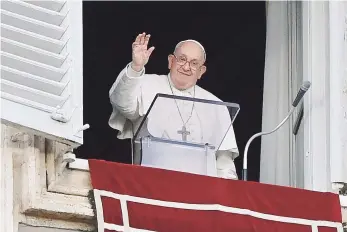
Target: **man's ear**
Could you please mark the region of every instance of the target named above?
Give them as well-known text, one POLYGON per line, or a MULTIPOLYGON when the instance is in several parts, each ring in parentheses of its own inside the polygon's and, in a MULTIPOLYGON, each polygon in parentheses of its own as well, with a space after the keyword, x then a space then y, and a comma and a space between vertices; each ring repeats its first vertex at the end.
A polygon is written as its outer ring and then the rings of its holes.
POLYGON ((207 68, 205 65, 201 66, 200 71, 200 73, 198 79, 200 79, 205 72, 206 72, 207 68))
POLYGON ((173 61, 173 57, 174 59, 173 55, 170 54, 168 57, 168 69, 171 69, 173 61))

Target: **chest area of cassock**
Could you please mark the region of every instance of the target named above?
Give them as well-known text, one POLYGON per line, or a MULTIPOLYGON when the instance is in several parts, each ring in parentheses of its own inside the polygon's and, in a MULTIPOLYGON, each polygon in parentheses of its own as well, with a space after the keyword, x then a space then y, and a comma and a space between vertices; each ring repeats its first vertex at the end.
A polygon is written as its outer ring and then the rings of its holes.
MULTIPOLYGON (((168 139, 178 141, 184 141, 202 144, 207 143, 218 147, 225 135, 231 122, 228 112, 225 106, 209 104, 196 101, 181 100, 172 98, 157 98, 157 99, 148 116, 147 123, 147 129, 150 134, 155 137, 168 139)), ((157 93, 162 93, 172 95, 192 98, 194 97, 194 93, 190 92, 183 92, 175 90, 172 92, 169 85, 164 82, 162 87, 151 94, 152 99, 147 99, 147 104, 152 102, 157 93)), ((205 98, 198 92, 195 93, 195 98, 205 98)))

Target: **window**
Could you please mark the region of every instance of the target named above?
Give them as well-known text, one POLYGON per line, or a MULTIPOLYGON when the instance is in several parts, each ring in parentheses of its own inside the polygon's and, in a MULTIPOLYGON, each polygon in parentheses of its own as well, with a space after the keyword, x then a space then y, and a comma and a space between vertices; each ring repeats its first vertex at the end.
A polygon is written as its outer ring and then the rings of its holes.
MULTIPOLYGON (((261 130, 261 122, 264 68, 266 28, 265 9, 265 2, 213 2, 199 3, 199 11, 195 2, 139 2, 135 3, 115 1, 83 1, 84 33, 84 121, 92 126, 84 135, 84 145, 75 150, 76 157, 84 159, 100 159, 117 162, 131 163, 131 145, 129 139, 117 139, 118 131, 113 129, 107 124, 112 110, 108 94, 109 90, 120 72, 131 60, 131 45, 137 33, 146 32, 152 35, 150 44, 156 47, 146 67, 146 73, 168 74, 167 56, 171 53, 178 42, 185 39, 196 39, 204 45, 207 53, 207 71, 198 83, 198 85, 211 92, 224 101, 241 104, 241 111, 234 124, 234 128, 240 153, 242 154, 247 141, 253 134, 261 130), (186 20, 187 26, 181 26, 177 21, 177 17, 166 17, 175 14, 178 8, 181 15, 186 15, 195 20, 186 20), (134 17, 128 17, 129 9, 134 17), (163 25, 162 21, 163 17, 167 19, 163 25), (129 20, 124 24, 124 18, 129 20), (230 28, 225 30, 220 28, 230 28)), ((252 143, 249 152, 249 179, 257 181, 259 177, 259 163, 260 139, 252 143)), ((241 178, 242 162, 242 155, 234 161, 241 178)))
POLYGON ((83 144, 83 130, 82 81, 82 1, 28 1, 6 0, 1 2, 1 90, 1 118, 3 123, 33 130, 38 134, 74 145, 83 144))

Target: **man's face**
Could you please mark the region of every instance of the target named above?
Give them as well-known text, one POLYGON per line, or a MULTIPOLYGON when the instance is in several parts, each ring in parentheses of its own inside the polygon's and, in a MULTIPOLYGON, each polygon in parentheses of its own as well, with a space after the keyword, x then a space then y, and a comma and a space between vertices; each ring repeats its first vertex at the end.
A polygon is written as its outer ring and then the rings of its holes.
POLYGON ((186 42, 182 44, 177 49, 173 55, 169 55, 168 59, 169 61, 169 66, 171 79, 176 88, 181 90, 189 88, 195 85, 198 79, 205 73, 206 69, 204 65, 204 54, 200 46, 192 42, 186 42))

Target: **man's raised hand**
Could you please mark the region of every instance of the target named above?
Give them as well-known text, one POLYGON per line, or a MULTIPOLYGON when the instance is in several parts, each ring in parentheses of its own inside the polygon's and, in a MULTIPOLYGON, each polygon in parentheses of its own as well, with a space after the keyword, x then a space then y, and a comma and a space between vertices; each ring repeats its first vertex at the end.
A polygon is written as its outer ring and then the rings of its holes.
POLYGON ((154 49, 154 47, 147 49, 149 40, 150 38, 150 34, 146 35, 146 33, 142 33, 137 36, 136 39, 132 45, 132 62, 131 67, 136 71, 141 71, 143 67, 147 64, 148 61, 150 56, 154 49))

